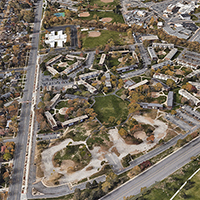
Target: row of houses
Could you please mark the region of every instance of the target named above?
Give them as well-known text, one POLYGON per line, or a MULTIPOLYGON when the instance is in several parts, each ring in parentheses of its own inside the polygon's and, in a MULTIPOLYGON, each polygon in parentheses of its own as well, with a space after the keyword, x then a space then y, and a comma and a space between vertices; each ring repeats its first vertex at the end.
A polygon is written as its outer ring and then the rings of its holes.
POLYGON ((105 74, 106 79, 105 80, 105 86, 108 88, 112 88, 112 86, 110 80, 110 74, 111 73, 107 72, 105 74))
POLYGON ((198 82, 193 82, 189 81, 189 83, 195 87, 196 87, 197 90, 200 90, 200 83, 198 82))
POLYGON ((166 80, 171 79, 176 83, 180 82, 179 81, 179 78, 172 76, 158 73, 155 73, 153 76, 153 78, 161 79, 162 80, 166 80))
POLYGON ((107 54, 102 54, 99 62, 99 65, 103 65, 105 61, 106 55, 107 54))
POLYGON ((46 68, 54 77, 56 74, 60 74, 59 73, 57 70, 50 66, 47 66, 46 68))
POLYGON ((182 65, 182 66, 191 68, 196 70, 197 69, 199 65, 197 64, 192 63, 188 61, 184 60, 180 58, 176 58, 178 59, 176 60, 178 65, 182 65))
POLYGON ((132 57, 136 60, 136 64, 140 63, 139 62, 138 56, 137 55, 135 51, 132 51, 132 57))
POLYGON ((170 60, 174 57, 178 50, 177 48, 175 48, 171 49, 171 50, 167 55, 166 57, 165 55, 165 60, 170 60))
POLYGON ((66 57, 66 59, 71 60, 77 59, 78 60, 84 61, 86 59, 84 57, 78 56, 67 54, 66 57))
POLYGON ((151 66, 152 70, 153 68, 156 72, 156 70, 161 69, 165 66, 171 65, 174 63, 170 60, 167 60, 165 61, 151 66))
POLYGON ((199 106, 200 104, 200 100, 185 90, 184 89, 180 89, 179 92, 180 95, 187 99, 192 101, 196 106, 199 106))
POLYGON ((82 62, 80 61, 78 61, 76 62, 69 67, 67 68, 63 71, 62 70, 62 74, 66 74, 67 75, 73 72, 78 69, 82 66, 82 62))
POLYGON ((72 126, 73 125, 79 122, 83 122, 84 120, 88 118, 88 115, 82 115, 84 116, 77 117, 66 121, 62 123, 62 127, 72 126))
POLYGON ((54 130, 58 128, 57 122, 56 121, 52 115, 49 111, 47 111, 44 113, 48 121, 51 126, 52 129, 54 130))
POLYGON ((157 60, 158 58, 153 48, 154 47, 148 47, 147 49, 150 56, 151 60, 157 60))
POLYGON ((191 78, 198 75, 199 73, 200 75, 200 69, 199 69, 197 70, 196 70, 187 75, 186 78, 191 78))
POLYGON ((51 59, 47 62, 46 61, 46 66, 51 65, 56 62, 63 57, 61 56, 63 55, 59 55, 51 59))
POLYGON ((165 48, 173 49, 174 48, 174 44, 164 43, 152 43, 152 47, 154 48, 158 48, 156 47, 161 48, 167 49, 165 48))
POLYGON ((102 70, 98 70, 96 71, 95 71, 83 74, 79 75, 79 79, 84 80, 94 78, 98 76, 99 74, 103 72, 102 70))
POLYGON ((57 94, 51 99, 49 107, 50 109, 56 105, 61 96, 61 94, 57 94))
POLYGON ((92 94, 97 92, 97 89, 88 83, 83 80, 79 80, 78 83, 78 85, 84 85, 91 94, 92 92, 92 94))
POLYGON ((121 73, 125 72, 130 71, 135 69, 139 66, 135 65, 129 65, 131 66, 127 66, 116 69, 117 72, 120 73, 121 73))
POLYGON ((157 35, 150 35, 146 36, 141 36, 141 40, 143 41, 148 40, 149 41, 154 40, 158 40, 159 39, 157 35))
POLYGON ((144 80, 129 87, 128 90, 132 90, 137 88, 138 87, 148 83, 148 80, 146 79, 144 80))

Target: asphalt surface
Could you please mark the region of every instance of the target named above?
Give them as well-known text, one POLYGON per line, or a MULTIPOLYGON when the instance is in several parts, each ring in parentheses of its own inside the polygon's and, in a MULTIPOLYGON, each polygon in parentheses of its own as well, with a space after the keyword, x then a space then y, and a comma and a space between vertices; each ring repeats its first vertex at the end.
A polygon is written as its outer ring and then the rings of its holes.
POLYGON ((140 164, 145 161, 150 159, 158 155, 168 149, 175 144, 176 144, 179 139, 183 139, 184 138, 188 135, 200 128, 200 125, 193 127, 190 131, 183 135, 181 134, 173 138, 169 141, 165 143, 159 147, 156 148, 150 151, 146 154, 145 154, 130 162, 130 166, 122 170, 116 171, 114 172, 118 175, 123 173, 131 169, 135 166, 140 164))
MULTIPOLYGON (((86 186, 87 182, 84 182, 77 185, 73 186, 69 184, 59 185, 61 186, 55 187, 48 187, 44 186, 42 182, 41 181, 37 183, 32 186, 38 191, 42 193, 44 193, 44 195, 41 194, 41 195, 34 196, 32 195, 29 196, 29 199, 49 198, 53 198, 62 196, 73 193, 76 188, 78 188, 82 190, 86 188, 86 186)), ((89 180, 88 182, 92 183, 95 180, 98 182, 96 183, 103 182, 106 180, 106 176, 104 175, 101 176, 94 179, 89 180)))
POLYGON ((191 157, 194 156, 198 155, 200 152, 199 150, 200 146, 200 138, 198 138, 191 142, 162 161, 147 170, 140 175, 126 183, 119 188, 118 188, 111 193, 101 198, 101 200, 123 200, 124 197, 127 197, 132 195, 136 195, 140 193, 142 187, 149 187, 153 184, 162 180, 168 176, 173 173, 178 169, 182 167, 186 164, 191 161, 191 157))
MULTIPOLYGON (((20 200, 21 198, 21 192, 23 173, 23 169, 24 165, 26 148, 27 144, 28 129, 30 116, 31 104, 32 103, 25 103, 27 104, 22 104, 21 111, 21 117, 20 121, 18 134, 16 138, 16 146, 14 158, 14 168, 12 176, 12 181, 9 189, 9 193, 8 200, 20 200)), ((30 57, 27 70, 27 76, 26 74, 27 79, 23 95, 23 101, 31 101, 34 83, 34 78, 36 63, 37 57, 37 53, 39 40, 40 22, 42 14, 42 0, 38 0, 36 11, 36 14, 34 26, 34 33, 35 33, 32 39, 32 48, 30 52, 30 57)))

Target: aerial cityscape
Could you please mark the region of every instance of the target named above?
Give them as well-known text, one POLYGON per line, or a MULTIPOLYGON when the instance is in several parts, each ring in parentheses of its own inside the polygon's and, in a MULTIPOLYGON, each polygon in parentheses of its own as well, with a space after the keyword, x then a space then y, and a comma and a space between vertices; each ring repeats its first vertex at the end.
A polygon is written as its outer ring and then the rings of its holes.
POLYGON ((200 199, 200 77, 200 0, 33 0, 0 0, 0 200, 27 200, 36 199, 59 200, 165 200, 200 199))

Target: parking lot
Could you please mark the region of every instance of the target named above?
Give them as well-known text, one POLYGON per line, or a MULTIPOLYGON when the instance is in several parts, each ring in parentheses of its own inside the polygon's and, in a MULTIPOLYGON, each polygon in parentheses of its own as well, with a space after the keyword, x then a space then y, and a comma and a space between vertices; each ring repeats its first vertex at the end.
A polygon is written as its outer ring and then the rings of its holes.
POLYGON ((50 132, 52 133, 42 134, 37 134, 36 137, 38 141, 46 140, 55 139, 59 138, 62 134, 59 132, 50 132))
POLYGON ((190 115, 194 117, 199 120, 200 120, 200 112, 194 110, 189 106, 186 105, 182 106, 182 109, 190 115))
POLYGON ((187 105, 185 105, 180 108, 182 109, 177 109, 175 115, 168 114, 164 117, 168 120, 182 129, 182 130, 187 131, 191 130, 193 126, 194 127, 200 126, 200 112, 193 110, 193 108, 187 105))
POLYGON ((175 115, 189 124, 193 126, 195 126, 199 124, 199 121, 196 120, 185 113, 180 110, 176 110, 177 114, 175 115))
POLYGON ((188 131, 193 127, 191 126, 178 118, 178 117, 175 116, 170 114, 167 114, 165 117, 165 118, 174 124, 179 127, 183 130, 187 132, 188 131))

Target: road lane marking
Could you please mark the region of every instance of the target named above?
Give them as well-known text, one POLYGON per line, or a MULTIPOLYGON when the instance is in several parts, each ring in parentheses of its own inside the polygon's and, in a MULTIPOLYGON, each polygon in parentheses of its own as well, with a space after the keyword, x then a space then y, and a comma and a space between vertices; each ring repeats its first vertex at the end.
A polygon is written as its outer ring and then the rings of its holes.
MULTIPOLYGON (((131 191, 132 191, 137 187, 138 187, 138 185, 141 185, 141 187, 144 181, 145 181, 145 182, 152 178, 157 174, 160 172, 166 170, 163 168, 159 170, 158 170, 152 174, 151 174, 144 179, 146 180, 141 180, 141 181, 137 183, 137 186, 129 188, 125 189, 126 192, 123 192, 123 195, 119 195, 121 196, 117 197, 117 200, 119 199, 123 199, 124 196, 131 191)), ((196 149, 200 147, 198 146, 194 147, 196 148, 191 147, 186 153, 182 153, 179 157, 180 158, 175 158, 170 162, 168 162, 168 167, 172 165, 172 163, 177 162, 179 160, 180 160, 188 154, 195 150, 196 149)))

